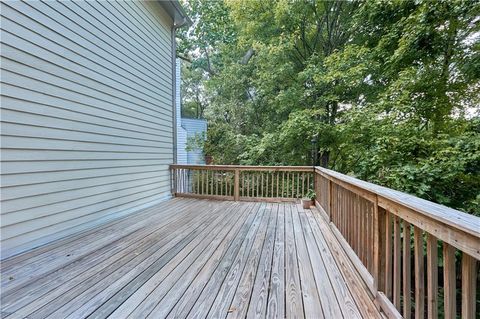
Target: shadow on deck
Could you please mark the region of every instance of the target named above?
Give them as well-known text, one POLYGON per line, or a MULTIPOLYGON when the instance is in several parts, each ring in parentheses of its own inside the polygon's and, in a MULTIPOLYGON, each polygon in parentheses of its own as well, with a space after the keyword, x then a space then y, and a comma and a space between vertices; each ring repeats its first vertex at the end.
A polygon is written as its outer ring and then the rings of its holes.
POLYGON ((381 316, 373 302, 373 296, 355 269, 321 213, 315 209, 303 210, 301 206, 293 203, 240 202, 176 198, 147 210, 39 248, 2 262, 2 317, 9 318, 82 318, 86 317, 181 318, 187 317, 206 318, 246 317, 291 318, 377 318, 381 316))

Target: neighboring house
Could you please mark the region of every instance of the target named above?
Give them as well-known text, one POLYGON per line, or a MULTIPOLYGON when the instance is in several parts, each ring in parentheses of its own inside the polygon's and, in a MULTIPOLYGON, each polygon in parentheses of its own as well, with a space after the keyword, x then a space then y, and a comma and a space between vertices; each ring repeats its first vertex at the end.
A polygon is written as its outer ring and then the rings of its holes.
MULTIPOLYGON (((189 138, 193 138, 197 135, 205 135, 207 131, 207 122, 203 119, 195 119, 185 118, 178 116, 176 121, 177 127, 177 164, 205 164, 205 156, 201 150, 197 149, 187 151, 186 149, 189 138)), ((180 96, 181 88, 181 63, 179 59, 177 59, 176 66, 176 113, 180 115, 181 113, 181 94, 180 96)))
MULTIPOLYGON (((182 128, 186 131, 187 143, 188 145, 188 140, 196 137, 197 136, 205 136, 207 129, 207 125, 206 120, 200 119, 181 118, 182 125, 181 123, 182 128)), ((187 159, 187 164, 205 164, 205 156, 202 151, 203 150, 197 149, 186 151, 187 159)))
POLYGON ((188 21, 177 1, 100 1, 36 2, 5 1, 1 3, 1 46, 1 134, 1 161, 1 252, 3 258, 153 205, 170 197, 169 164, 174 162, 175 157, 174 34, 176 28, 188 21))

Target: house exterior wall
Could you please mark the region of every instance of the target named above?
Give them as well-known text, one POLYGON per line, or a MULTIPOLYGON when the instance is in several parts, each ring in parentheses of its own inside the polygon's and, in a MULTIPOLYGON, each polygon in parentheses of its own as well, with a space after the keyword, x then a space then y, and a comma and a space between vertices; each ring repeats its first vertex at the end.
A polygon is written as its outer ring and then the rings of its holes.
POLYGON ((172 20, 157 1, 81 2, 30 2, 6 1, 1 3, 2 20, 1 107, 1 200, 1 253, 4 258, 152 205, 171 196, 168 165, 173 162, 173 127, 172 20))

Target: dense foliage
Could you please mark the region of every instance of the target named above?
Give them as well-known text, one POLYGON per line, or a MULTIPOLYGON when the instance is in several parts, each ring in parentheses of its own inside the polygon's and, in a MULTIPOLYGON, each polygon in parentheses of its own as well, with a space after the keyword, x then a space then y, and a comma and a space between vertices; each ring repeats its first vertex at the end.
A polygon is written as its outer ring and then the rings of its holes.
POLYGON ((192 0, 184 3, 195 24, 179 34, 179 56, 192 62, 184 64, 183 83, 184 114, 205 117, 209 125, 206 144, 199 145, 218 164, 310 165, 313 161, 330 168, 472 213, 480 215, 480 5, 477 1, 304 1, 228 0, 223 1, 192 0))

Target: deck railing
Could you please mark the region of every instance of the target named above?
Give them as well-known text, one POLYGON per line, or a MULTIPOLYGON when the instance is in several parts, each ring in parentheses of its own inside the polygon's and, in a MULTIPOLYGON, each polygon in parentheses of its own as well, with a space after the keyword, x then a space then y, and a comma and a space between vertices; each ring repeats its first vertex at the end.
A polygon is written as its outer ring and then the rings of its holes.
POLYGON ((443 311, 445 318, 455 318, 458 313, 464 318, 476 318, 476 286, 478 279, 478 260, 480 260, 480 218, 400 192, 356 179, 327 169, 316 167, 315 188, 318 200, 316 204, 330 221, 333 230, 340 242, 349 247, 350 258, 374 295, 379 305, 390 317, 419 318, 437 318, 439 313, 443 311), (460 259, 460 269, 456 269, 456 258, 460 259), (439 268, 444 274, 438 274, 439 268), (461 308, 457 310, 457 301, 461 308), (460 282, 457 288, 457 277, 460 282), (443 294, 443 302, 439 299, 443 294))
POLYGON ((172 193, 181 197, 212 198, 227 200, 270 201, 291 201, 303 196, 314 187, 313 168, 304 166, 247 166, 225 165, 171 165, 172 177, 172 193))
POLYGON ((292 200, 304 196, 309 189, 314 189, 317 196, 316 206, 329 222, 334 233, 370 291, 378 306, 391 318, 437 318, 441 311, 445 318, 455 318, 458 313, 463 318, 475 318, 477 314, 476 284, 479 279, 478 264, 480 257, 480 218, 400 192, 373 184, 320 167, 295 167, 192 165, 172 165, 172 193, 178 196, 232 200, 248 200, 275 201, 292 200))

